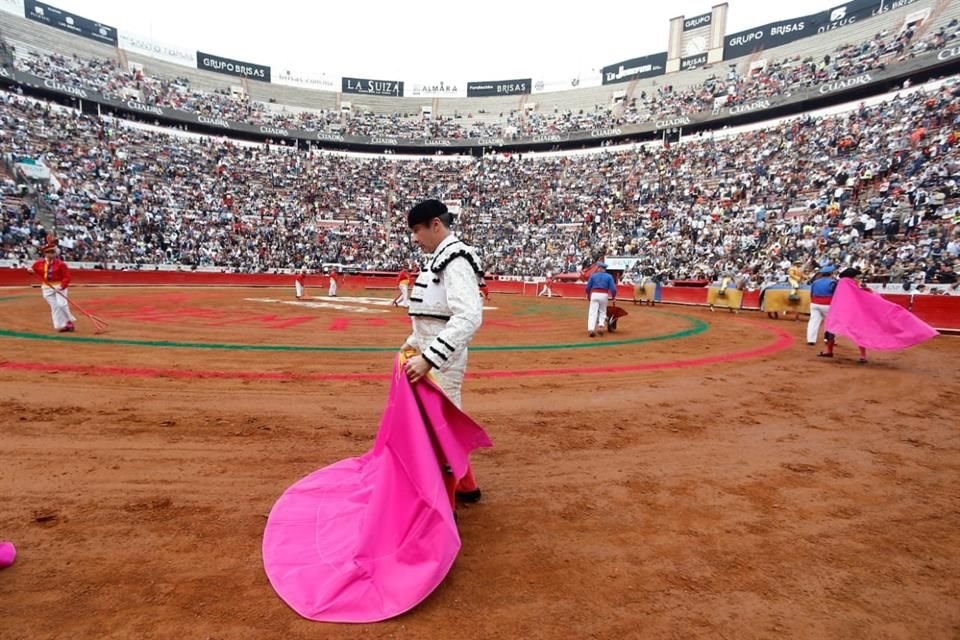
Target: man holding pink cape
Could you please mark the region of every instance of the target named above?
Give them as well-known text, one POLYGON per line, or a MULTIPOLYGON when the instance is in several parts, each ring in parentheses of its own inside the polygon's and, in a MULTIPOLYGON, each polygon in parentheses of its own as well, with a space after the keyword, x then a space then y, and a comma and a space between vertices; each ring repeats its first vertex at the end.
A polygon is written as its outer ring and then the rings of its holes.
MULTIPOLYGON (((467 365, 468 345, 481 325, 483 306, 479 284, 483 276, 483 269, 474 249, 459 239, 451 230, 453 215, 442 201, 427 199, 408 211, 408 223, 413 239, 431 258, 415 280, 408 310, 413 330, 401 348, 416 353, 404 364, 409 380, 414 384, 432 372, 437 383, 457 407, 461 407, 461 389, 467 365)), ((482 495, 469 465, 466 474, 451 489, 451 496, 466 502, 477 502, 482 495)))
POLYGON ((412 237, 432 258, 416 279, 408 310, 414 329, 403 345, 395 367, 388 402, 373 449, 360 457, 346 459, 314 472, 287 489, 270 512, 263 540, 263 563, 270 582, 280 597, 302 616, 314 620, 342 622, 374 622, 398 615, 417 605, 439 585, 451 567, 460 546, 454 511, 455 499, 475 503, 481 497, 468 460, 473 449, 492 445, 484 431, 459 409, 467 359, 467 346, 482 322, 482 303, 479 290, 480 262, 473 250, 449 231, 453 216, 441 201, 427 200, 410 209, 408 219, 412 237))
MULTIPOLYGON (((866 349, 885 350, 900 350, 923 342, 937 335, 936 330, 899 305, 888 301, 868 289, 861 289, 856 279, 860 274, 859 269, 849 268, 841 272, 827 317, 825 327, 828 333, 847 336, 858 345, 860 352, 859 363, 866 364, 866 349)), ((835 340, 831 337, 827 343, 827 350, 820 356, 832 358, 835 340)))

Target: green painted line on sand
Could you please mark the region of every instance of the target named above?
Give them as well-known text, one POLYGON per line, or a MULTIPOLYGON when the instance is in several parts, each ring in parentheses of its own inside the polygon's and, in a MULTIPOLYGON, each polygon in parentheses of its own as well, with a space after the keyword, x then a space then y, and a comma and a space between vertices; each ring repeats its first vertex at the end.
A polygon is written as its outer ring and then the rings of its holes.
MULTIPOLYGON (((237 351, 286 352, 396 352, 397 347, 346 346, 264 345, 229 343, 185 342, 181 341, 121 339, 58 334, 46 334, 0 329, 0 337, 29 340, 57 341, 76 343, 160 348, 201 349, 237 351)), ((640 344, 651 342, 683 339, 705 332, 710 326, 702 320, 681 314, 659 311, 654 311, 659 315, 670 316, 682 319, 689 323, 688 328, 671 333, 628 339, 602 339, 585 342, 523 345, 470 345, 470 350, 475 352, 542 351, 599 348, 640 344)))

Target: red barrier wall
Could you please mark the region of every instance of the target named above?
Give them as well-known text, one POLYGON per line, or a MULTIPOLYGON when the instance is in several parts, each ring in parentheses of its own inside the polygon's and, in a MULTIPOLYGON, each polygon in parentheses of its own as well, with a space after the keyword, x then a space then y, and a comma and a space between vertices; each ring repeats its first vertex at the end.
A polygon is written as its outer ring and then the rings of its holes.
POLYGON ((760 301, 761 291, 759 290, 744 291, 741 306, 745 309, 752 309, 756 310, 760 309, 760 301))
POLYGON ((949 296, 919 295, 913 297, 913 302, 910 310, 916 315, 935 328, 956 331, 960 330, 960 297, 949 296))
MULTIPOLYGON (((235 274, 180 271, 132 271, 88 270, 72 269, 71 273, 72 283, 79 285, 109 284, 114 285, 170 285, 193 286, 229 285, 246 286, 293 286, 293 275, 275 274, 235 274)), ((39 284, 37 277, 30 274, 24 269, 0 269, 0 286, 39 284)), ((328 280, 326 276, 314 275, 307 278, 307 286, 327 286, 328 280)))
MULTIPOLYGON (((908 310, 912 310, 912 307, 915 303, 914 296, 907 294, 880 294, 882 298, 899 305, 908 310)), ((916 298, 927 297, 929 296, 917 296, 916 298)))
MULTIPOLYGON (((182 271, 119 271, 74 269, 72 273, 74 285, 123 285, 130 286, 153 285, 197 286, 283 286, 293 288, 293 274, 234 274, 182 271)), ((941 330, 960 331, 960 296, 944 296, 897 294, 882 294, 884 298, 903 306, 931 325, 941 330)), ((697 305, 706 305, 707 287, 661 287, 661 301, 665 303, 697 305)), ((490 294, 536 296, 543 284, 490 279, 487 283, 490 294)), ((394 289, 396 285, 393 276, 346 276, 340 281, 345 288, 394 289)), ((38 284, 36 278, 22 269, 0 268, 0 286, 26 286, 38 284)), ((585 298, 583 283, 551 283, 553 294, 569 298, 585 298)), ((307 276, 307 287, 325 291, 328 284, 328 277, 317 274, 307 276)), ((744 294, 743 309, 755 309, 759 307, 759 291, 749 291, 744 294)), ((632 291, 623 291, 622 299, 632 299, 632 291)))

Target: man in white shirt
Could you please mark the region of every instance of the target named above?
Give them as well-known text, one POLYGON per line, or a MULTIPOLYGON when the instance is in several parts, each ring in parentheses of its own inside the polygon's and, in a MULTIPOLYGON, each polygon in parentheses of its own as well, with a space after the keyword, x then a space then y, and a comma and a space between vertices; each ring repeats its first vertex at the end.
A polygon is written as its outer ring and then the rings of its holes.
POLYGON ((948 243, 946 247, 946 251, 951 257, 955 258, 960 257, 960 237, 955 236, 948 243))
MULTIPOLYGON (((402 350, 417 352, 405 361, 405 371, 411 383, 417 383, 433 371, 437 384, 457 407, 461 407, 461 391, 468 359, 468 345, 481 325, 483 307, 479 284, 483 271, 475 250, 461 241, 451 230, 453 215, 441 201, 425 200, 412 208, 407 215, 413 239, 431 258, 420 272, 414 283, 408 311, 414 329, 402 346, 402 350)), ((478 502, 481 493, 469 466, 466 475, 456 487, 457 497, 466 502, 478 502)))

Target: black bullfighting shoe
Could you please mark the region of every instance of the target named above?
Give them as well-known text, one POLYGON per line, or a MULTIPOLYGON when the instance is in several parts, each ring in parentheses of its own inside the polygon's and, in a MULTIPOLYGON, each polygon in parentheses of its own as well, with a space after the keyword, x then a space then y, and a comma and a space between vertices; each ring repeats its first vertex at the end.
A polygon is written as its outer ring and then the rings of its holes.
POLYGON ((478 487, 477 489, 470 491, 456 491, 456 498, 462 502, 467 503, 476 503, 480 501, 481 497, 481 491, 478 487))

